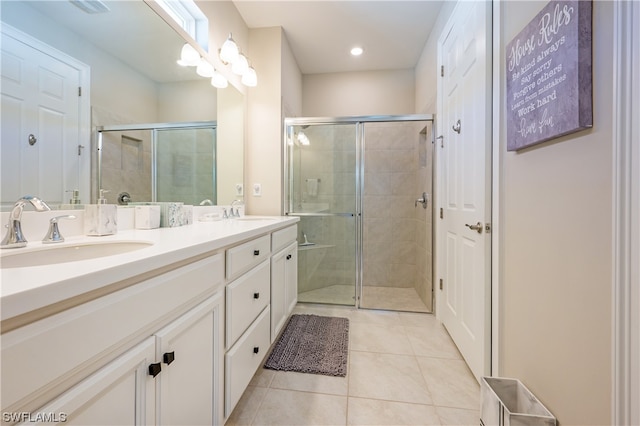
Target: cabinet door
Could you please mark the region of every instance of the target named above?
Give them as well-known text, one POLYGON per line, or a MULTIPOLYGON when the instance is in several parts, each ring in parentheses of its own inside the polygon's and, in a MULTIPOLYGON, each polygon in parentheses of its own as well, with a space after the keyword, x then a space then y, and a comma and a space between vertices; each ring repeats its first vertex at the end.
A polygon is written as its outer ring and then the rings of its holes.
POLYGON ((285 321, 297 302, 297 243, 295 242, 272 257, 271 270, 271 342, 274 342, 278 334, 284 325, 285 321))
POLYGON ((155 362, 155 339, 150 337, 143 342, 110 363, 36 412, 30 414, 25 424, 46 423, 50 424, 62 422, 71 425, 155 425, 154 409, 155 401, 154 378, 148 374, 149 365, 155 362))
POLYGON ((159 377, 158 420, 159 425, 211 425, 220 423, 219 399, 223 390, 221 376, 223 369, 220 342, 222 334, 223 299, 221 291, 156 333, 157 360, 162 363, 162 372, 159 377))
POLYGON ((285 258, 285 304, 286 307, 285 316, 288 316, 292 311, 297 303, 298 287, 298 246, 296 241, 285 250, 286 253, 285 258))
POLYGON ((286 250, 283 250, 272 257, 271 262, 271 342, 274 342, 283 325, 286 318, 286 298, 285 294, 286 258, 286 250))

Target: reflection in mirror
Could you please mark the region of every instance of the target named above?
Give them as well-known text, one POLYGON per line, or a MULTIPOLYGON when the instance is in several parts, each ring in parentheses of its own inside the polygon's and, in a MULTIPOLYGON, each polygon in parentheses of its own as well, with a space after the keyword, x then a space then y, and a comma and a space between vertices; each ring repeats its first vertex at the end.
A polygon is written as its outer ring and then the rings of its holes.
POLYGON ((104 188, 113 188, 104 196, 110 204, 124 204, 150 201, 155 202, 173 201, 191 205, 208 204, 216 204, 217 197, 216 180, 216 122, 197 122, 195 123, 161 123, 145 125, 109 126, 98 128, 98 185, 104 188))
MULTIPOLYGON (((66 1, 22 1, 2 3, 2 99, 2 179, 3 183, 2 206, 13 205, 15 194, 9 193, 5 201, 5 186, 17 187, 16 194, 31 193, 37 195, 46 194, 45 199, 54 204, 66 203, 71 195, 65 191, 79 190, 82 203, 95 202, 98 185, 96 136, 89 131, 99 126, 129 125, 139 123, 218 121, 217 144, 218 156, 227 164, 233 164, 233 174, 227 177, 222 169, 217 171, 219 188, 224 186, 224 191, 219 191, 217 201, 222 204, 231 202, 236 197, 235 184, 242 183, 243 127, 243 96, 231 86, 216 93, 209 80, 196 75, 195 69, 177 66, 176 60, 185 41, 143 1, 104 1, 110 10, 106 13, 88 14, 66 1), (22 68, 31 59, 21 50, 30 44, 17 41, 17 52, 5 52, 6 30, 12 26, 18 35, 34 40, 35 50, 43 54, 46 59, 69 59, 71 63, 85 65, 74 80, 66 71, 49 73, 73 89, 64 93, 65 102, 75 101, 80 116, 68 119, 59 115, 55 105, 46 110, 60 122, 50 119, 51 134, 35 135, 39 141, 28 150, 22 139, 33 132, 27 124, 11 118, 38 115, 36 107, 21 104, 12 109, 5 106, 6 70, 22 68), (13 164, 21 175, 4 175, 5 164, 13 164), (52 153, 46 149, 51 139, 65 145, 52 153), (8 140, 20 140, 19 148, 7 149, 8 140), (219 120, 219 115, 235 115, 238 120, 219 120), (57 151, 64 152, 67 158, 58 160, 57 151), (228 141, 223 138, 224 133, 232 135, 228 141), (10 60, 19 67, 8 67, 10 60), (76 96, 81 86, 82 96, 76 96), (12 116, 4 111, 16 112, 12 116)), ((134 142, 128 141, 128 148, 134 147, 134 142)), ((22 98, 33 97, 27 93, 22 98)), ((121 161, 131 160, 122 156, 121 161)))

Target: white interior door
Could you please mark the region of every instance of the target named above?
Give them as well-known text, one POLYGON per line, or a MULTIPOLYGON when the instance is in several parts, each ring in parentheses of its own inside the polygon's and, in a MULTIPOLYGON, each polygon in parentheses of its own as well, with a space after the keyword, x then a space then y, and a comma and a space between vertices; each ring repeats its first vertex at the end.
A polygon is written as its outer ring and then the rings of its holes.
MULTIPOLYGON (((41 46, 35 47, 18 33, 8 32, 9 28, 3 28, 1 55, 1 156, 1 186, 0 191, 3 206, 11 205, 20 197, 27 194, 34 195, 54 204, 60 204, 64 199, 64 192, 76 189, 88 190, 88 176, 83 176, 81 170, 89 170, 82 162, 88 163, 88 149, 85 153, 78 149, 79 144, 89 146, 89 139, 81 144, 82 128, 82 119, 86 115, 82 108, 88 109, 88 101, 79 96, 79 89, 82 85, 82 71, 78 67, 60 59, 54 50, 46 51, 41 46)), ((83 195, 88 202, 88 192, 83 195)))
POLYGON ((491 26, 490 3, 483 1, 459 2, 439 43, 442 72, 440 91, 439 132, 443 137, 440 148, 439 171, 440 191, 439 202, 442 212, 439 222, 439 270, 438 275, 442 282, 438 305, 438 314, 476 378, 490 373, 490 238, 487 227, 490 215, 491 79, 490 66, 491 26))

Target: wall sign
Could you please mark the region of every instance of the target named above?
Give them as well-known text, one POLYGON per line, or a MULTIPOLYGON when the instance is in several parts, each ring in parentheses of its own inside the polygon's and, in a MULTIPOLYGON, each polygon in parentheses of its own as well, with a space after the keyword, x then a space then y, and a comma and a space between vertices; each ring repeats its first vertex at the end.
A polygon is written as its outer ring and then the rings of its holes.
POLYGON ((513 151, 587 128, 592 127, 592 39, 591 35, 592 1, 562 1, 552 0, 507 46, 506 56, 507 88, 507 150, 513 151))

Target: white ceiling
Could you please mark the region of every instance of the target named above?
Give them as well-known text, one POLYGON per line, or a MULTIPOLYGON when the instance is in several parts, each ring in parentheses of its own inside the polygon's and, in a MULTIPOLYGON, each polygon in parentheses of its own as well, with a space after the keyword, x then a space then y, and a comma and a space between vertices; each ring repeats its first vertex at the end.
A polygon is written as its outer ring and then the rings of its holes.
POLYGON ((417 63, 444 1, 429 0, 395 1, 361 0, 323 1, 292 0, 288 1, 252 0, 234 0, 234 4, 249 28, 258 28, 279 26, 283 28, 302 74, 376 70, 405 69, 414 68, 417 63), (356 44, 364 48, 364 54, 359 57, 352 57, 349 52, 356 44))

